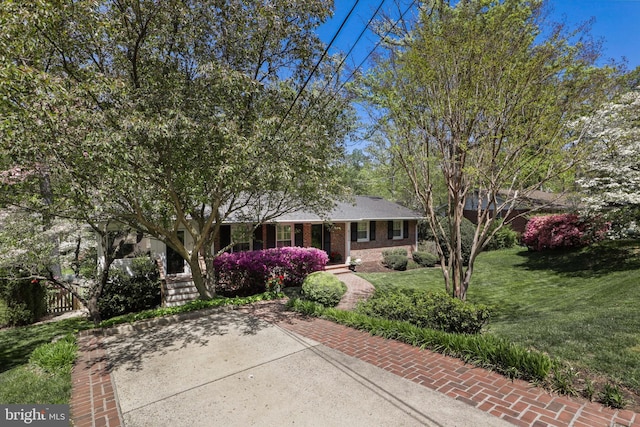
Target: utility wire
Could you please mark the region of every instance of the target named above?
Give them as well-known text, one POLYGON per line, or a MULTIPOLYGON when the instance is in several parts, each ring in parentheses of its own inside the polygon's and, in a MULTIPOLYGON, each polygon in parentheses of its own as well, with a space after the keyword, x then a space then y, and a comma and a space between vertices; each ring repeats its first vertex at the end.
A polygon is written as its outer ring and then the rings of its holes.
MULTIPOLYGON (((373 21, 382 7, 386 0, 382 0, 373 14, 351 47, 347 53, 343 58, 339 64, 336 70, 326 82, 322 89, 321 88, 320 93, 324 92, 333 78, 337 76, 342 66, 346 61, 346 60, 353 51, 355 47, 366 32, 373 21)), ((318 98, 316 97, 307 109, 301 121, 302 123, 306 119, 309 113, 315 104, 318 98)))
MULTIPOLYGON (((378 41, 365 57, 338 88, 335 93, 335 95, 328 100, 321 106, 323 110, 330 102, 334 101, 340 92, 346 85, 364 65, 373 53, 379 47, 383 40, 391 31, 395 29, 398 24, 403 20, 405 15, 413 8, 417 1, 418 0, 413 0, 411 3, 393 24, 391 27, 389 27, 382 37, 380 37, 378 41)), ((363 31, 362 30, 361 36, 362 36, 371 22, 375 17, 385 0, 383 0, 363 31)), ((302 122, 305 120, 309 113, 311 108, 309 108, 303 117, 302 122)), ((301 128, 296 137, 303 133, 301 128)), ((354 44, 349 52, 353 51, 354 44)), ((327 84, 322 90, 326 89, 327 84)))
POLYGON ((295 104, 299 98, 314 74, 317 70, 320 64, 324 59, 332 45, 347 22, 360 0, 356 0, 354 4, 347 15, 343 20, 330 42, 325 49, 323 53, 318 61, 298 92, 294 100, 293 100, 284 116, 280 122, 274 136, 279 132, 284 122, 292 110, 295 104))

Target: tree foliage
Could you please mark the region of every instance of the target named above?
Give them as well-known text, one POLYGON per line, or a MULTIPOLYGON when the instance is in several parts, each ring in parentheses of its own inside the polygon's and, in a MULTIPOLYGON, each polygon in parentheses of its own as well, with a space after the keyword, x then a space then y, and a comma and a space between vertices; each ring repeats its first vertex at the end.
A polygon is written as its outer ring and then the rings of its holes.
POLYGON ((464 300, 471 279, 475 259, 491 237, 502 227, 495 224, 500 215, 506 217, 528 193, 562 179, 581 158, 580 150, 570 144, 564 121, 594 106, 602 89, 602 81, 608 70, 594 68, 598 45, 590 42, 586 29, 570 32, 561 25, 551 25, 545 18, 542 1, 508 0, 471 0, 452 3, 441 1, 424 2, 418 20, 406 33, 399 32, 389 41, 387 53, 379 57, 371 72, 363 80, 361 96, 383 111, 378 120, 380 130, 389 140, 395 156, 405 170, 435 236, 446 235, 448 239, 437 239, 441 256, 445 249, 449 256, 442 258, 443 274, 447 291, 464 300), (466 202, 472 196, 477 198, 474 220, 477 225, 467 268, 463 266, 461 225, 466 202), (444 183, 446 197, 443 206, 438 201, 438 182, 444 183), (438 221, 439 212, 445 212, 446 222, 438 221))
POLYGON ((578 183, 585 196, 583 202, 589 214, 603 215, 615 220, 615 228, 618 233, 625 234, 630 230, 628 223, 639 220, 640 201, 640 87, 634 90, 624 93, 614 100, 605 104, 593 114, 577 120, 575 124, 583 129, 585 139, 593 145, 589 160, 582 169, 578 183))
POLYGON ((299 92, 323 49, 313 29, 330 15, 330 2, 305 0, 260 2, 218 1, 85 0, 54 2, 6 2, 0 17, 3 30, 0 41, 0 112, 4 119, 0 125, 0 140, 11 164, 32 172, 34 180, 51 179, 51 202, 38 207, 99 223, 110 219, 155 236, 186 259, 201 297, 210 297, 213 287, 211 269, 202 270, 201 259, 210 267, 214 256, 211 249, 222 222, 230 218, 258 223, 302 206, 319 211, 330 208, 334 194, 341 188, 333 171, 342 152, 342 138, 349 129, 350 117, 342 96, 335 91, 333 60, 325 58, 303 92, 299 92), (178 236, 178 229, 185 229, 194 250, 189 250, 178 236))

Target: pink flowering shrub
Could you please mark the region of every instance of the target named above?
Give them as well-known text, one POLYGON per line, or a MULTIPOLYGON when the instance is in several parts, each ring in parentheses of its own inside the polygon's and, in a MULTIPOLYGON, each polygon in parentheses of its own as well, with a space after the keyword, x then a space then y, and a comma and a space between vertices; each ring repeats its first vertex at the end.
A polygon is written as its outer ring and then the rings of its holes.
POLYGON ((533 217, 528 221, 523 237, 523 243, 533 250, 540 251, 547 249, 567 248, 582 247, 603 239, 609 227, 609 224, 596 224, 580 218, 577 214, 559 214, 533 217))
POLYGON ((215 259, 213 264, 217 286, 216 291, 224 295, 251 295, 265 291, 267 282, 275 277, 281 280, 282 287, 301 286, 305 277, 312 272, 323 270, 328 262, 328 255, 320 249, 295 247, 283 247, 263 250, 222 254, 215 259))

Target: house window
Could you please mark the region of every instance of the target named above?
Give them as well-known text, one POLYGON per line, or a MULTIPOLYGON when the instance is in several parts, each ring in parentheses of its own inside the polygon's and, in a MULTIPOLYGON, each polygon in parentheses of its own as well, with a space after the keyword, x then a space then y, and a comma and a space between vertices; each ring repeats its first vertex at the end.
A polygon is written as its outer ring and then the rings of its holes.
POLYGON ((277 225, 276 232, 276 246, 279 247, 291 246, 292 239, 291 233, 291 229, 292 229, 291 225, 277 225))
POLYGON ((232 251, 236 252, 251 251, 251 237, 252 231, 250 227, 245 225, 233 225, 231 229, 232 236, 234 244, 232 251))
POLYGON ((367 221, 365 222, 358 222, 357 225, 357 241, 360 242, 368 242, 369 240, 369 222, 367 221))
POLYGON ((394 220, 393 223, 393 239, 402 239, 403 237, 403 221, 401 220, 394 220))

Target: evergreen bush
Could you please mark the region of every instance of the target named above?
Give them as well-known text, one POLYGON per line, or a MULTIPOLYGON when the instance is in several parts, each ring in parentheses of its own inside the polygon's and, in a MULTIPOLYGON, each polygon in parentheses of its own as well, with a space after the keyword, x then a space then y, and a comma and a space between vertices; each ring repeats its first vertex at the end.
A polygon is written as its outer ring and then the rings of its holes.
MULTIPOLYGON (((463 218, 461 224, 461 235, 462 257, 463 264, 467 265, 469 260, 476 226, 472 222, 465 218, 463 218)), ((449 240, 450 231, 448 223, 448 218, 442 217, 439 221, 446 234, 439 233, 438 239, 441 243, 444 258, 448 258, 449 252, 444 239, 449 240)), ((427 223, 420 223, 420 229, 421 239, 428 241, 435 241, 434 236, 427 223)))
POLYGON ((394 270, 403 271, 407 269, 408 261, 408 257, 405 255, 389 255, 383 258, 383 263, 384 265, 394 270))
POLYGON ((514 247, 517 243, 519 239, 519 233, 514 230, 513 229, 510 224, 502 226, 490 240, 484 250, 495 250, 506 249, 514 247))
POLYGON ((305 299, 311 301, 316 302, 326 307, 335 307, 347 290, 346 285, 339 280, 336 276, 330 273, 319 271, 311 274, 306 277, 302 285, 302 294, 305 299))
POLYGON ((161 304, 161 294, 158 267, 150 258, 145 256, 132 259, 131 266, 132 276, 123 269, 117 268, 111 273, 109 281, 105 287, 98 303, 98 307, 102 317, 106 319, 116 316, 157 307, 161 304))
POLYGON ((489 309, 483 305, 477 305, 454 298, 444 293, 437 293, 408 290, 400 290, 388 291, 376 290, 371 299, 358 305, 358 312, 369 316, 380 317, 392 320, 406 321, 419 327, 440 330, 453 333, 476 334, 480 332, 483 326, 489 322, 489 309))
POLYGON ((0 273, 0 297, 6 305, 5 319, 7 324, 11 326, 17 326, 30 324, 36 321, 46 314, 47 310, 47 292, 45 284, 41 281, 25 276, 25 274, 18 271, 2 270, 0 273))
POLYGON ((439 261, 438 256, 428 252, 415 251, 411 254, 413 259, 420 267, 432 267, 436 265, 439 261))

